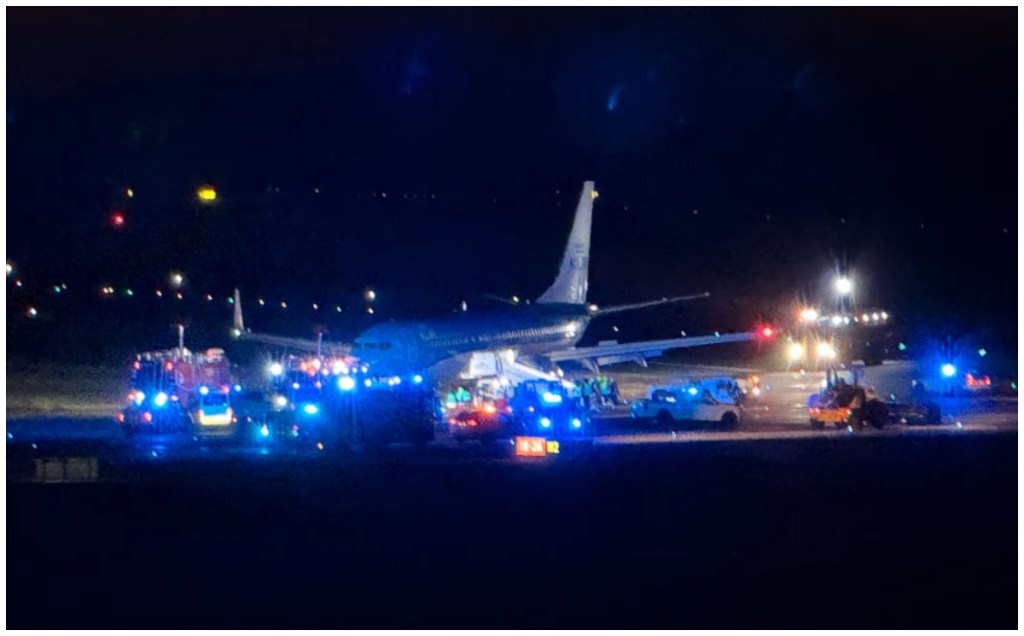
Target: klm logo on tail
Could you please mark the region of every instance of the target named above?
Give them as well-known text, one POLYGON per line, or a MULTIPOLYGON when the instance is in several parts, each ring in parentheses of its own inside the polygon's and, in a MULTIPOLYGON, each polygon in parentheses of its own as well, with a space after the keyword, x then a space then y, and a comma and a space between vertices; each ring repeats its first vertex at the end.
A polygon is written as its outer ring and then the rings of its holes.
POLYGON ((585 304, 587 298, 589 257, 593 202, 597 195, 594 189, 594 182, 588 180, 584 184, 577 207, 574 223, 567 244, 556 280, 536 301, 541 303, 585 304))

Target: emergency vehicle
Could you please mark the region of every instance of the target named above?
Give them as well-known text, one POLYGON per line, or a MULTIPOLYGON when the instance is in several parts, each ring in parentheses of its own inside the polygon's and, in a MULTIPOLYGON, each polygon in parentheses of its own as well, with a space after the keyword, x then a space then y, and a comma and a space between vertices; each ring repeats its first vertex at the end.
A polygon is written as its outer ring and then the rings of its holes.
POLYGON ((631 406, 631 416, 635 418, 652 418, 658 425, 670 427, 677 422, 695 422, 718 423, 728 427, 740 425, 743 418, 743 411, 740 405, 743 394, 739 384, 731 378, 720 377, 679 384, 650 387, 647 399, 634 402, 631 406))
POLYGON ((192 352, 182 346, 171 350, 140 353, 132 363, 131 388, 126 399, 126 406, 118 416, 118 420, 127 432, 145 431, 162 432, 231 433, 236 419, 231 404, 230 394, 232 389, 228 361, 222 349, 211 349, 201 352, 192 352))

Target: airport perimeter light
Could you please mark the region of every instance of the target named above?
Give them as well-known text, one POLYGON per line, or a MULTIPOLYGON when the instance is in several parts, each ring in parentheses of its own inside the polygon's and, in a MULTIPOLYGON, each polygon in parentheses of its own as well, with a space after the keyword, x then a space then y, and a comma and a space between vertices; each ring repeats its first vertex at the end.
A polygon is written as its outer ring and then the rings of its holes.
POLYGON ((798 342, 792 342, 788 348, 788 356, 790 361, 795 362, 803 358, 805 351, 804 345, 798 342))

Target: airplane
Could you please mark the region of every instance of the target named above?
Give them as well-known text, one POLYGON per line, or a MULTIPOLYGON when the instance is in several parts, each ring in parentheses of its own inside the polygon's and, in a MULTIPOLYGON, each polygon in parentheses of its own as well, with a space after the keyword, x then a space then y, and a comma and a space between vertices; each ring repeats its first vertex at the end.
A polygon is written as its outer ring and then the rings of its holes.
POLYGON ((516 359, 542 374, 561 363, 574 361, 594 371, 605 365, 631 361, 646 365, 647 360, 673 349, 755 340, 760 332, 749 332, 626 343, 609 342, 587 347, 575 347, 593 318, 615 313, 710 297, 707 292, 685 296, 601 308, 587 302, 588 272, 593 205, 598 195, 593 181, 585 181, 579 200, 573 224, 555 282, 532 303, 519 303, 480 312, 461 312, 450 316, 419 321, 389 321, 370 326, 350 343, 333 343, 250 332, 244 325, 240 293, 235 289, 233 335, 238 338, 291 349, 357 358, 372 375, 387 376, 417 373, 438 381, 453 377, 466 369, 474 355, 490 353, 510 366, 516 359))

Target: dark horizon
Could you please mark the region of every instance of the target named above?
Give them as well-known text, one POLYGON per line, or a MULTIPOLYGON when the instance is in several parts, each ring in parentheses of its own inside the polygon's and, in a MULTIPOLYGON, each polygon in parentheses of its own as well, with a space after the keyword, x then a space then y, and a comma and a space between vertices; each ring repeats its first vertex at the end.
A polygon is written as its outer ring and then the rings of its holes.
POLYGON ((227 294, 238 285, 252 319, 299 334, 322 322, 346 332, 368 324, 359 295, 369 285, 380 292, 378 319, 432 315, 487 294, 536 296, 553 278, 581 182, 593 178, 601 194, 595 212, 589 297, 606 305, 711 290, 714 301, 672 310, 653 321, 665 329, 747 324, 782 313, 794 298, 827 300, 826 281, 838 263, 853 272, 863 305, 888 308, 911 323, 988 338, 1016 355, 1016 26, 1013 9, 296 9, 11 9, 8 39, 8 255, 25 287, 8 284, 8 335, 23 336, 10 350, 31 356, 41 337, 111 337, 104 321, 169 323, 177 314, 210 326, 228 323, 227 294), (172 269, 186 272, 189 299, 181 309, 153 296, 172 269), (136 300, 103 305, 97 292, 105 284, 134 289, 136 300), (253 306, 257 296, 290 303, 289 313, 261 318, 253 306), (197 205, 194 190, 207 182, 219 190, 216 205, 197 205), (123 229, 109 224, 115 209, 126 215, 123 229), (324 309, 344 305, 344 325, 324 309), (63 281, 70 287, 63 297, 47 290, 63 281), (24 318, 28 306, 39 307, 39 320, 24 318), (208 306, 199 297, 209 292, 220 298, 208 306))

